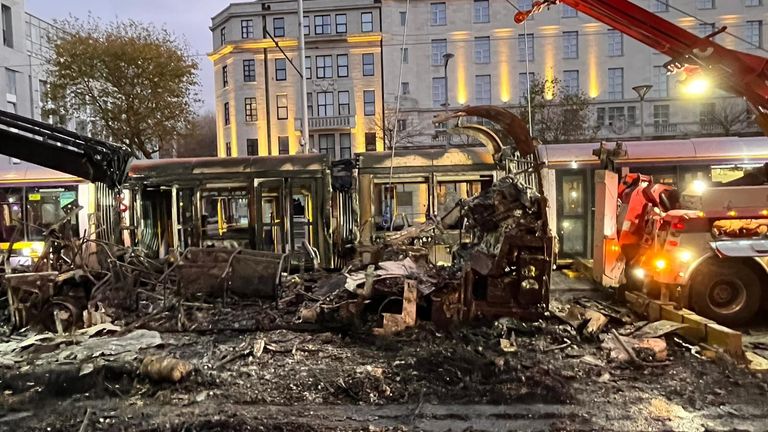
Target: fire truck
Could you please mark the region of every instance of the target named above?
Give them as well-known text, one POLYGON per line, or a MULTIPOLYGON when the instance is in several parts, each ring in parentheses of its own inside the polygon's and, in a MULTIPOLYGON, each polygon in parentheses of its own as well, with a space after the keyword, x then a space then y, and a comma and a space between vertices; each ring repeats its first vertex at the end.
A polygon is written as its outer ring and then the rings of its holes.
MULTIPOLYGON (((706 317, 725 324, 734 325, 745 323, 768 301, 768 265, 768 167, 762 167, 733 182, 718 185, 699 182, 691 190, 679 191, 666 185, 654 183, 650 176, 627 172, 621 179, 613 170, 612 158, 621 156, 621 150, 600 148, 595 153, 605 164, 596 179, 596 214, 603 217, 595 217, 594 276, 604 285, 639 291, 693 310, 706 317)), ((682 75, 682 83, 694 83, 705 75, 721 89, 743 97, 752 108, 757 125, 768 135, 768 59, 726 48, 712 39, 727 30, 725 26, 704 37, 700 37, 626 0, 542 0, 533 2, 532 10, 516 13, 515 22, 521 23, 534 13, 558 4, 567 5, 671 57, 665 66, 669 72, 682 75)))

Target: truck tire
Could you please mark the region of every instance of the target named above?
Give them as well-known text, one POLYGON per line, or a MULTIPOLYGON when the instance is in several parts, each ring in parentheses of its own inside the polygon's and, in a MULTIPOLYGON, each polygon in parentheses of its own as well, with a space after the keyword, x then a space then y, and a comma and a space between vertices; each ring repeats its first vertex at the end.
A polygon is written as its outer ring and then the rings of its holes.
POLYGON ((759 309, 761 300, 761 291, 759 278, 750 268, 740 263, 729 260, 717 260, 703 263, 692 278, 690 288, 690 303, 698 314, 724 325, 741 325, 747 323, 759 309))

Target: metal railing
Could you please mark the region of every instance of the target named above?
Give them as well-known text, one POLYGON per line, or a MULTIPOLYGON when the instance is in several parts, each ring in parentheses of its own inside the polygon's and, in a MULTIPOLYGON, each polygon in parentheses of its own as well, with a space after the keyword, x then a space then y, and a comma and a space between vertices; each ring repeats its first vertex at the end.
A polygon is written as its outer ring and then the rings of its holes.
MULTIPOLYGON (((350 129, 356 127, 354 115, 345 115, 343 116, 313 117, 309 117, 309 128, 314 130, 321 129, 350 129)), ((295 130, 300 131, 302 130, 302 118, 295 118, 295 130)))

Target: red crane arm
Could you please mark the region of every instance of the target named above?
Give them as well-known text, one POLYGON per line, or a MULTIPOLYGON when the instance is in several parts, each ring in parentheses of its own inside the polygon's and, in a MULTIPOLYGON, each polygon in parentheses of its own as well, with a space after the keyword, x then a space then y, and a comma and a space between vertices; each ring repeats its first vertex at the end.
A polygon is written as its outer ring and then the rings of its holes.
POLYGON ((534 2, 533 10, 517 13, 514 20, 520 24, 531 14, 553 5, 560 3, 567 5, 607 25, 672 58, 666 65, 671 72, 688 65, 696 66, 712 75, 719 87, 726 91, 742 96, 755 107, 758 114, 758 122, 768 134, 768 59, 754 55, 726 48, 710 39, 716 34, 725 30, 724 28, 706 37, 700 37, 627 0, 539 0, 534 2))

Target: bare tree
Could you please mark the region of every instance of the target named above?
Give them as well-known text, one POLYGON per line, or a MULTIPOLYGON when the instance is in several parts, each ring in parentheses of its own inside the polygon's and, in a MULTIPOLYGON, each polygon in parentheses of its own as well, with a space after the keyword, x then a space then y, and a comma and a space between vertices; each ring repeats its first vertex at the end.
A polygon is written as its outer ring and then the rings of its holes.
POLYGON ((741 100, 733 98, 719 99, 719 100, 703 105, 700 118, 702 130, 711 132, 715 131, 727 135, 744 130, 749 126, 755 124, 754 117, 747 107, 746 103, 741 100))
POLYGON ((392 143, 396 141, 397 147, 416 145, 426 136, 422 125, 414 122, 412 118, 401 113, 397 117, 394 106, 385 106, 383 116, 377 116, 375 122, 375 126, 377 134, 383 136, 385 149, 390 151, 392 143), (395 138, 395 129, 397 126, 397 134, 395 138))
POLYGON ((175 156, 181 158, 217 156, 217 146, 216 148, 217 136, 215 113, 209 111, 201 114, 191 123, 189 128, 181 134, 174 144, 175 156))
MULTIPOLYGON (((533 135, 544 143, 559 143, 593 140, 598 130, 591 122, 592 115, 591 100, 583 91, 569 91, 563 87, 560 79, 556 77, 548 80, 535 76, 531 81, 530 89, 533 135)), ((527 102, 518 110, 518 114, 527 124, 529 115, 527 102)))

